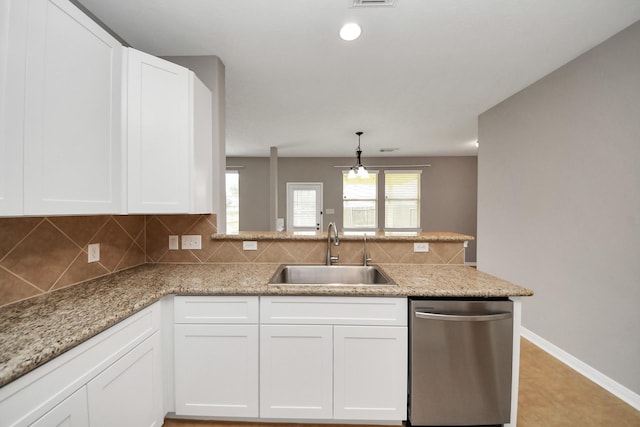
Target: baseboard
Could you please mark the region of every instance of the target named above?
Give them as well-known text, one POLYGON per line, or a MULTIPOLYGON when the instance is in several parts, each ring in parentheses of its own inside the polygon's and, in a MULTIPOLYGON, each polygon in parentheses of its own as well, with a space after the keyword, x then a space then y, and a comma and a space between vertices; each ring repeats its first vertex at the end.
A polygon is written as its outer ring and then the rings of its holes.
POLYGON ((466 267, 467 266, 477 267, 477 263, 475 262, 466 262, 464 263, 466 267))
POLYGON ((640 411, 640 395, 636 393, 595 369, 553 344, 524 327, 521 327, 521 336, 534 344, 579 373, 613 394, 636 409, 640 411))

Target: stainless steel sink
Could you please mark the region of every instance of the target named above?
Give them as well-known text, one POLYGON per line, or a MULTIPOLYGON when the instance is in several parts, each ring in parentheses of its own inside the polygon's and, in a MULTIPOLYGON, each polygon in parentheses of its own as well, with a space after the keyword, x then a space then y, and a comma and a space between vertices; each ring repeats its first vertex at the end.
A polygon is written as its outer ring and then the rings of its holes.
POLYGON ((281 265, 270 280, 268 285, 319 286, 397 286, 378 266, 342 266, 310 265, 281 265))

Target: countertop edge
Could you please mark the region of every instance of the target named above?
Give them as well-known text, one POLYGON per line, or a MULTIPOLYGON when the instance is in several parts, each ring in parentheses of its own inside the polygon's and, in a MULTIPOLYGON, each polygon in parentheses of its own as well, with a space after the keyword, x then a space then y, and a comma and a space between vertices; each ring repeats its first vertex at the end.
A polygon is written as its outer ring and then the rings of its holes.
MULTIPOLYGON (((289 240, 294 241, 320 241, 328 239, 325 232, 319 232, 312 234, 295 234, 291 232, 242 232, 239 234, 213 234, 209 237, 213 240, 272 240, 285 241, 289 240)), ((368 241, 376 241, 411 242, 415 241, 434 242, 462 242, 475 240, 475 236, 445 232, 441 233, 435 232, 427 232, 414 235, 409 235, 386 233, 378 233, 366 236, 368 241)), ((339 233, 339 239, 346 241, 363 241, 363 235, 339 233)))

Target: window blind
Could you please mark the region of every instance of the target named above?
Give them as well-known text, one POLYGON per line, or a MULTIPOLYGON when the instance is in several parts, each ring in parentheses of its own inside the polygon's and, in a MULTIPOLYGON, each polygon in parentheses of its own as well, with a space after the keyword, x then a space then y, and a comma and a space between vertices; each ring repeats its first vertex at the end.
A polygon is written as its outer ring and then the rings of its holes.
POLYGON ((419 229, 420 225, 420 183, 421 171, 385 171, 385 229, 419 229))

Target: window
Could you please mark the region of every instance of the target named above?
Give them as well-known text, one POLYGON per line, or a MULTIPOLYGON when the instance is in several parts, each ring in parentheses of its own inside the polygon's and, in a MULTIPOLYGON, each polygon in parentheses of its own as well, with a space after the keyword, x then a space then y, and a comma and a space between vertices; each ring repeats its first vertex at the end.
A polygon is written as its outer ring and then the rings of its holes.
POLYGON ((419 231, 420 225, 420 183, 421 171, 385 171, 385 230, 419 231))
POLYGON ((343 226, 344 230, 358 231, 373 230, 377 230, 377 172, 369 172, 369 178, 347 178, 348 173, 343 172, 343 226))
POLYGON ((238 171, 227 171, 225 176, 226 192, 226 234, 235 234, 239 233, 239 175, 238 171))

